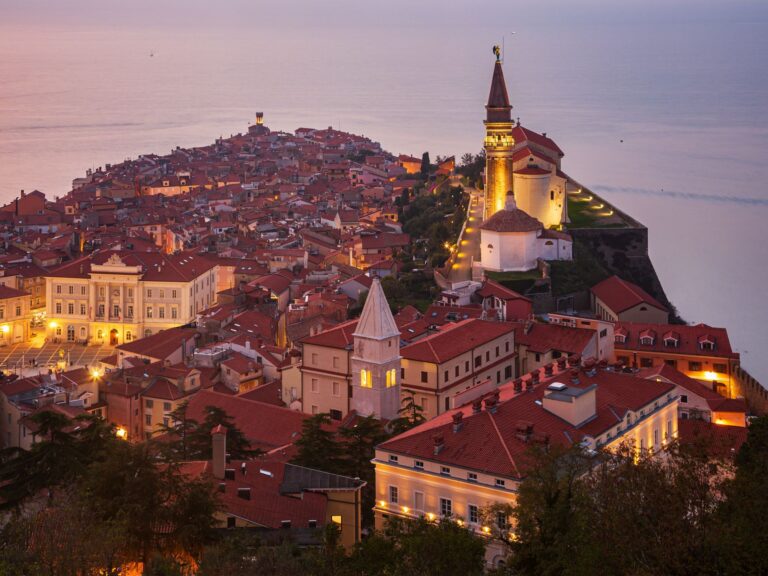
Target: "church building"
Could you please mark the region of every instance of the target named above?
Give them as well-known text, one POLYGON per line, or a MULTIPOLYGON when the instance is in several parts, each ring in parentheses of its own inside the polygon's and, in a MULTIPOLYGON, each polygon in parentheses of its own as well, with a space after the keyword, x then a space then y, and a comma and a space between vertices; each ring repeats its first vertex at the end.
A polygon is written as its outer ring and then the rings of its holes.
POLYGON ((572 237, 558 230, 567 222, 567 189, 568 177, 561 171, 560 164, 564 152, 545 134, 538 134, 512 121, 510 104, 503 73, 500 51, 495 47, 496 59, 486 111, 484 148, 486 153, 484 221, 481 227, 481 261, 475 265, 485 270, 502 271, 523 271, 535 268, 538 260, 572 260, 572 237))

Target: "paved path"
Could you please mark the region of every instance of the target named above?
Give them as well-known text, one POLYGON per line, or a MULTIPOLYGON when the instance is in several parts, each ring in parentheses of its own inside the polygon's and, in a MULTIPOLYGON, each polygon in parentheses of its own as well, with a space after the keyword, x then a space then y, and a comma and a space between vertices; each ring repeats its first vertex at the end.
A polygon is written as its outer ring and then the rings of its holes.
POLYGON ((91 366, 101 359, 113 353, 114 348, 110 346, 85 346, 69 343, 45 343, 41 346, 28 343, 0 347, 0 370, 17 373, 22 369, 24 375, 29 376, 56 366, 61 362, 62 366, 72 367, 91 366), (36 361, 36 366, 32 365, 32 360, 36 361))
POLYGON ((480 231, 479 227, 482 222, 482 218, 484 207, 484 200, 482 192, 474 188, 465 188, 470 195, 470 208, 468 212, 468 219, 464 233, 457 250, 452 267, 448 275, 448 280, 453 283, 472 280, 472 261, 480 261, 480 231))

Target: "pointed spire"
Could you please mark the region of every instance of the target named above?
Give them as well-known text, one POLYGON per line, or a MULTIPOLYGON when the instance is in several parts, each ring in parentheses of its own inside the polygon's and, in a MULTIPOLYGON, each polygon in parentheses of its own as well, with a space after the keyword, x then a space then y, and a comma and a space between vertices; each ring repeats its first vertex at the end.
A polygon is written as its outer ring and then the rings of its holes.
POLYGON ((511 111, 512 107, 510 104, 503 72, 501 60, 495 62, 488 102, 486 106, 487 112, 487 122, 511 122, 511 111))
POLYGON ((362 312, 353 336, 378 340, 382 340, 400 335, 400 331, 397 326, 378 277, 374 277, 362 312))

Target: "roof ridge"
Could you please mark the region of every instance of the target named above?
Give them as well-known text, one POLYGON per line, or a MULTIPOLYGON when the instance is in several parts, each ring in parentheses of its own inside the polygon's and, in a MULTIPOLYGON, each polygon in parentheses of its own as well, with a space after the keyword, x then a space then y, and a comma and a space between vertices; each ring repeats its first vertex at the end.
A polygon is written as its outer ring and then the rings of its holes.
POLYGON ((520 477, 520 473, 516 464, 502 435, 500 430, 497 425, 493 416, 493 414, 486 411, 485 413, 487 414, 490 420, 493 427, 497 434, 507 456, 514 470, 517 477, 520 477))

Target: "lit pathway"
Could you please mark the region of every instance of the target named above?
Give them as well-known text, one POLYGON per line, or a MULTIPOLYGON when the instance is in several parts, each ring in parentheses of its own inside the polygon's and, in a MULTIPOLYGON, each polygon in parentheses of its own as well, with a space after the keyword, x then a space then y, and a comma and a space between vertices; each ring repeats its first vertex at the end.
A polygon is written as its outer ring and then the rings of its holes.
POLYGON ((470 208, 468 212, 468 218, 462 239, 455 255, 453 264, 448 276, 449 281, 453 283, 472 280, 472 262, 480 260, 480 232, 479 227, 482 222, 482 218, 484 206, 484 200, 482 192, 474 188, 466 188, 470 195, 470 208))

